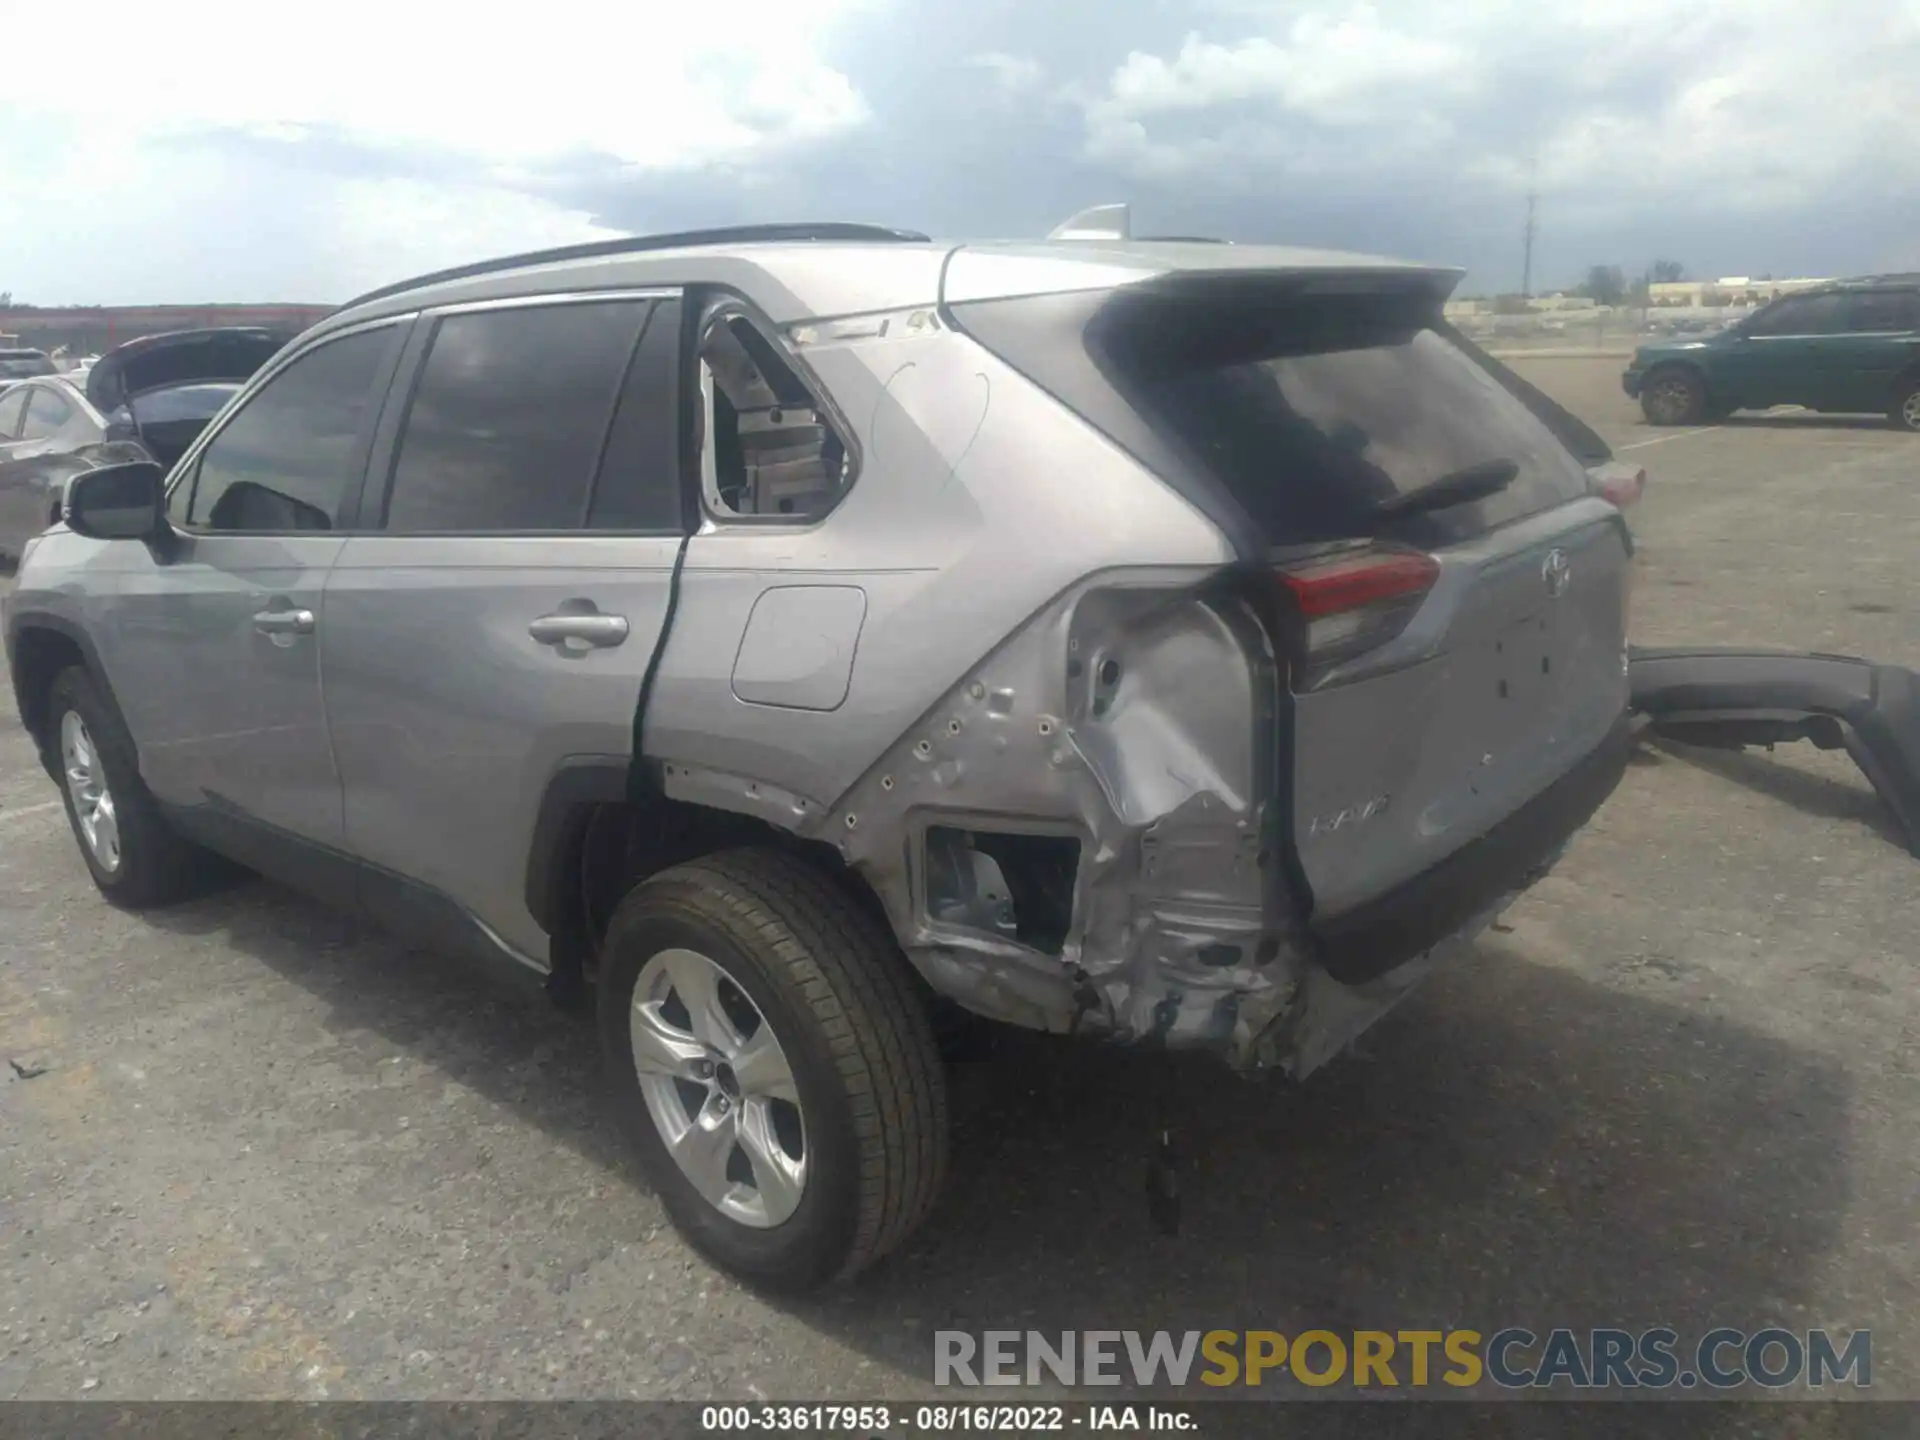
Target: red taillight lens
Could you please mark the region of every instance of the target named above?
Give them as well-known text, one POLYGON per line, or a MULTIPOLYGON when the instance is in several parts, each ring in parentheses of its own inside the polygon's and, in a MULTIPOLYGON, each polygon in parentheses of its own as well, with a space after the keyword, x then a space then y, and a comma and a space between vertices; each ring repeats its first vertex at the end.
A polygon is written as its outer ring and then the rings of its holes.
POLYGON ((1647 481, 1647 473, 1645 468, 1614 462, 1604 466, 1596 467, 1592 473, 1595 491, 1610 503, 1623 510, 1635 504, 1641 497, 1647 481))
POLYGON ((1438 562, 1430 555, 1411 552, 1370 549, 1343 554, 1329 559, 1280 568, 1278 577, 1291 593, 1300 614, 1310 620, 1356 610, 1375 604, 1421 594, 1430 589, 1439 572, 1438 562))
POLYGON ((1286 595, 1297 629, 1292 638, 1296 688, 1312 688, 1333 667, 1391 639, 1404 629, 1439 576, 1440 564, 1432 555, 1382 546, 1372 546, 1277 566, 1276 575, 1286 595))

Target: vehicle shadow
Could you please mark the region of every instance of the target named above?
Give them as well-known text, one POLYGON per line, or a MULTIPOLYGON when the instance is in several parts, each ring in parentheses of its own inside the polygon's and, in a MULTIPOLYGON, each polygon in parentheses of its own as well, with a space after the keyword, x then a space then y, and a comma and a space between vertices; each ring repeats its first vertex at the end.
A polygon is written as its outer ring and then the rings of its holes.
POLYGON ((506 1107, 585 1159, 611 1172, 630 1172, 626 1143, 600 1107, 596 1038, 586 1016, 562 1011, 546 997, 538 977, 478 966, 461 957, 411 948, 364 921, 271 883, 250 876, 202 899, 146 914, 147 921, 178 935, 212 936, 327 1003, 326 1030, 338 1035, 372 1034, 494 1104, 506 1107))
POLYGON ((1212 1063, 1005 1036, 997 1064, 961 1066, 954 1090, 955 1147, 948 1196, 921 1237, 854 1292, 797 1307, 809 1320, 925 1385, 931 1374, 934 1329, 1238 1329, 1531 1327, 1671 1324, 1683 1331, 1793 1319, 1838 1231, 1846 1203, 1847 1083, 1833 1066, 1771 1038, 1532 962, 1495 936, 1362 1039, 1363 1055, 1342 1058, 1298 1089, 1237 1080, 1212 1063), (1187 1160, 1179 1235, 1156 1233, 1144 1197, 1148 1149, 1163 1126, 1187 1160))
POLYGON ((1904 852, 1910 848, 1900 826, 1863 776, 1853 783, 1803 770, 1761 754, 1696 746, 1655 734, 1648 739, 1661 753, 1783 803, 1813 818, 1855 821, 1904 852))
POLYGON ((1797 411, 1788 413, 1754 412, 1738 412, 1718 422, 1729 429, 1755 428, 1804 429, 1845 429, 1887 432, 1891 427, 1885 415, 1847 415, 1797 411))
MULTIPOLYGON (((1213 1059, 1110 1048, 993 1028, 982 1056, 952 1067, 953 1154, 947 1191, 924 1231, 855 1286, 780 1307, 874 1361, 877 1394, 928 1391, 935 1329, 1433 1329, 1671 1324, 1683 1332, 1796 1320, 1847 1204, 1847 1081, 1835 1066, 1780 1041, 1531 960, 1495 934, 1303 1087, 1234 1077, 1213 1059), (1145 1203, 1147 1155, 1163 1130, 1182 1158, 1180 1233, 1158 1233, 1145 1203)), ((152 917, 168 931, 221 938, 329 1004, 329 1029, 373 1033, 611 1173, 641 1183, 598 1095, 592 1028, 515 985, 478 984, 471 966, 368 938, 352 921, 260 882, 152 917)))

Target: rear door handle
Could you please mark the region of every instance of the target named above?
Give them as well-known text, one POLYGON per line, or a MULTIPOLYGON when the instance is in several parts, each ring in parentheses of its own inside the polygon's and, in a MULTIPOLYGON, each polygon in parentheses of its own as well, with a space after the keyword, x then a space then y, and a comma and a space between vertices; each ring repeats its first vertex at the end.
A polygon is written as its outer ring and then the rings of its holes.
POLYGON ((316 624, 313 612, 303 609, 261 611, 253 616, 254 627, 258 632, 269 635, 305 635, 313 633, 316 624))
POLYGON ((554 613, 537 618, 529 625, 529 634, 537 643, 560 646, 573 642, 599 648, 610 648, 622 644, 629 635, 629 623, 623 616, 591 612, 581 613, 554 613))

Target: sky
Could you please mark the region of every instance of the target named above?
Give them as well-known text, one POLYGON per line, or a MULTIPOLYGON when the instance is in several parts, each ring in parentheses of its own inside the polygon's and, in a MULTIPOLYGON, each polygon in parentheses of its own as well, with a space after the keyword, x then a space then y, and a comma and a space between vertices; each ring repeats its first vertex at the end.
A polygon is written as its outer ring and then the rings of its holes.
POLYGON ((488 11, 406 0, 334 0, 298 24, 284 7, 213 0, 182 7, 94 0, 79 12, 0 1, 14 23, 0 105, 0 290, 27 304, 339 302, 362 290, 448 264, 616 234, 771 220, 865 220, 957 238, 1037 236, 1087 204, 1130 202, 1137 230, 1345 248, 1464 267, 1463 294, 1519 289, 1528 189, 1538 191, 1534 290, 1576 283, 1596 263, 1639 273, 1655 259, 1679 260, 1690 276, 1843 274, 1920 267, 1920 147, 1912 142, 1920 59, 1920 0, 1446 0, 1346 4, 1301 0, 719 0, 670 7, 646 0, 488 11), (34 65, 27 30, 85 28, 101 38, 92 51, 50 42, 54 64, 34 65))

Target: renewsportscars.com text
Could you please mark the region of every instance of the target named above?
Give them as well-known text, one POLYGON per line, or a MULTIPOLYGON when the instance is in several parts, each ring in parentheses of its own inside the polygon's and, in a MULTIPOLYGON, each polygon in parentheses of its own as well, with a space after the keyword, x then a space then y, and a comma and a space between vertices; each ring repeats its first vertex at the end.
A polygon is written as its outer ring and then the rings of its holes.
POLYGON ((1473 1330, 1308 1330, 1291 1336, 1275 1331, 937 1331, 934 1336, 934 1383, 962 1387, 1041 1385, 1228 1388, 1283 1384, 1393 1388, 1472 1387, 1488 1382, 1505 1389, 1666 1390, 1856 1386, 1871 1385, 1871 1332, 1716 1327, 1689 1341, 1670 1328, 1535 1331, 1509 1326, 1486 1334, 1473 1330))

